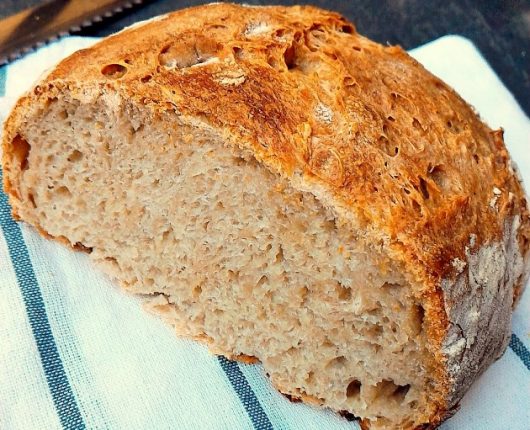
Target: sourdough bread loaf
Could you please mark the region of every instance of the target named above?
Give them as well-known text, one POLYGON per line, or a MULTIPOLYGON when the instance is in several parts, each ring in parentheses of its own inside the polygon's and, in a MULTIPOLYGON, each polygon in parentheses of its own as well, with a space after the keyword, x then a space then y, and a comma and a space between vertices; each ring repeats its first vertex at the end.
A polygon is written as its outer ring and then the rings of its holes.
POLYGON ((150 296, 150 303, 181 335, 205 341, 213 352, 235 359, 261 362, 276 387, 285 394, 361 418, 364 428, 433 428, 452 413, 471 383, 504 352, 509 340, 512 308, 528 277, 530 221, 526 197, 503 142, 502 131, 489 129, 455 92, 396 46, 382 46, 358 35, 353 26, 338 14, 310 7, 248 7, 229 4, 214 4, 179 11, 129 28, 67 58, 20 100, 5 123, 3 138, 4 185, 16 217, 33 225, 43 234, 90 253, 92 260, 131 292, 150 296))

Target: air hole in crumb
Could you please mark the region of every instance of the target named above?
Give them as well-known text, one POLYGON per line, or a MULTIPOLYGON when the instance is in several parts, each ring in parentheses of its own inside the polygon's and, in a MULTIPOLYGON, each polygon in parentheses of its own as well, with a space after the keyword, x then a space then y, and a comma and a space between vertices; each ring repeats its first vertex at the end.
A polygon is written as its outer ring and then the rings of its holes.
POLYGON ((284 261, 284 254, 283 249, 281 245, 280 244, 275 258, 275 263, 280 263, 284 261))
POLYGON ((132 63, 132 60, 128 59, 125 59, 124 62, 129 65, 133 64, 132 63))
POLYGON ((256 287, 260 287, 267 283, 268 281, 268 277, 264 275, 262 275, 256 284, 256 287))
POLYGON ((16 135, 12 142, 12 146, 13 148, 12 152, 15 158, 19 163, 21 170, 27 170, 29 166, 28 158, 31 148, 30 144, 24 139, 20 135, 16 135))
POLYGON ((300 297, 303 304, 308 295, 309 291, 308 287, 304 286, 300 288, 300 297))
POLYGON ((336 346, 335 345, 334 343, 330 341, 330 339, 326 337, 322 344, 322 347, 332 348, 336 346))
POLYGON ((328 362, 325 366, 326 369, 333 368, 343 367, 346 363, 347 361, 345 357, 343 356, 337 356, 339 357, 335 357, 328 362))
POLYGON ((33 208, 37 208, 37 206, 35 202, 34 195, 31 193, 28 194, 28 199, 33 207, 33 208))
POLYGON ((347 398, 359 397, 360 393, 361 387, 362 386, 361 382, 355 379, 349 383, 347 387, 346 394, 347 398))
POLYGON ((401 285, 397 283, 393 283, 385 282, 382 286, 382 288, 389 289, 393 289, 400 288, 401 286, 401 285))
POLYGON ((421 124, 418 120, 419 119, 414 118, 412 123, 413 127, 417 128, 418 129, 422 129, 421 124))
POLYGON ((83 158, 83 154, 79 151, 78 150, 74 150, 69 156, 68 158, 67 158, 69 162, 76 162, 82 159, 83 158))
MULTIPOLYGON (((144 128, 144 124, 140 124, 138 125, 131 125, 129 131, 130 136, 142 132, 144 128)), ((178 160, 178 158, 175 159, 178 160)))
POLYGON ((275 37, 280 38, 284 36, 285 34, 285 29, 281 28, 279 29, 277 29, 274 34, 275 37))
POLYGON ((239 272, 238 271, 234 271, 229 269, 227 273, 228 273, 228 279, 229 281, 233 281, 237 280, 239 276, 239 272))
POLYGON ((362 48, 358 46, 353 46, 353 50, 360 52, 362 51, 362 48))
POLYGON ((62 187, 58 187, 55 191, 58 195, 66 197, 71 196, 71 193, 69 189, 65 186, 60 186, 62 187))
POLYGON ((412 200, 411 203, 412 207, 416 212, 421 213, 421 207, 419 203, 415 200, 412 200))
POLYGON ((152 75, 148 75, 150 74, 144 76, 139 80, 143 83, 147 83, 148 82, 152 79, 152 75))
POLYGON ((46 101, 46 106, 52 105, 53 104, 57 102, 58 100, 58 98, 56 97, 49 97, 46 101))
POLYGON ((473 154, 473 158, 476 164, 480 163, 479 162, 479 156, 477 154, 473 154))
MULTIPOLYGON (((380 316, 382 311, 380 302, 379 301, 374 305, 372 305, 372 308, 368 310, 367 310, 364 312, 368 315, 375 316, 380 316)), ((385 322, 384 320, 383 318, 383 322, 385 322)))
POLYGON ((196 285, 193 289, 192 293, 194 297, 194 298, 198 298, 202 293, 202 287, 200 285, 196 285))
POLYGON ((366 334, 372 338, 376 338, 380 336, 383 332, 383 328, 381 325, 377 324, 373 324, 369 326, 370 327, 366 330, 366 334))
POLYGON ((419 304, 415 304, 413 310, 414 332, 419 333, 422 331, 424 319, 425 312, 424 307, 419 304))
POLYGON ((396 400, 400 403, 402 403, 410 389, 410 384, 405 384, 407 385, 397 385, 397 387, 393 393, 392 394, 392 398, 396 400))
POLYGON ((124 66, 120 64, 109 64, 102 68, 101 73, 105 76, 109 78, 116 79, 123 77, 127 72, 127 68, 124 66))
POLYGON ((345 286, 340 283, 337 283, 336 287, 335 285, 335 290, 339 299, 342 300, 347 301, 351 300, 352 296, 352 292, 351 288, 345 286))
POLYGON ((374 399, 379 398, 383 400, 391 400, 399 402, 397 403, 402 403, 410 389, 410 384, 403 385, 399 385, 395 384, 393 380, 383 380, 376 384, 375 389, 375 395, 374 399))
POLYGON ((327 220, 323 222, 322 227, 322 229, 329 232, 338 230, 337 229, 337 224, 335 219, 330 219, 332 220, 327 220))

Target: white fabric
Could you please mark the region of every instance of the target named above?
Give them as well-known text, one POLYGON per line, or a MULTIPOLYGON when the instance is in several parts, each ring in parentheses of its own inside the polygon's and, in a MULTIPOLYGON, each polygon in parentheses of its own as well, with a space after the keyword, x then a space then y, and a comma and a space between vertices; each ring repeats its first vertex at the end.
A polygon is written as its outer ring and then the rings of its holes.
MULTIPOLYGON (((42 296, 55 343, 85 427, 93 429, 254 429, 248 413, 219 363, 204 347, 191 341, 176 338, 171 328, 143 310, 139 301, 123 292, 92 267, 87 257, 41 237, 29 227, 21 225, 22 233, 42 296)), ((15 272, 15 261, 9 257, 8 244, 0 231, 0 428, 9 430, 56 429, 62 428, 41 361, 15 272)), ((413 51, 413 55, 428 68, 448 82, 477 109, 492 127, 504 126, 507 146, 518 163, 526 183, 530 185, 530 122, 509 93, 471 43, 459 37, 448 36, 413 51)), ((443 425, 442 429, 525 430, 530 429, 530 372, 513 350, 508 349, 506 354, 477 381, 462 402, 462 411, 443 425)), ((323 429, 353 429, 359 426, 331 413, 302 404, 292 404, 272 389, 261 367, 237 364, 273 428, 290 430, 323 429)), ((92 39, 70 37, 42 49, 7 67, 6 96, 0 98, 0 119, 5 117, 14 101, 45 69, 75 50, 93 43, 92 39)), ((514 332, 526 346, 530 347, 529 294, 525 294, 514 317, 514 332)))

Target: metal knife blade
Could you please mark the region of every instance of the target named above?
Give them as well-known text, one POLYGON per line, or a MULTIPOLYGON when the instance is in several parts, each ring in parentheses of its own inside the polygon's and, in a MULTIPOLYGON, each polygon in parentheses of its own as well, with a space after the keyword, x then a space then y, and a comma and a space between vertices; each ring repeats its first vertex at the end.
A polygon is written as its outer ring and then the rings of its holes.
POLYGON ((14 60, 24 54, 68 33, 78 31, 83 27, 89 26, 122 11, 142 4, 143 0, 52 0, 45 3, 0 20, 0 66, 14 60))

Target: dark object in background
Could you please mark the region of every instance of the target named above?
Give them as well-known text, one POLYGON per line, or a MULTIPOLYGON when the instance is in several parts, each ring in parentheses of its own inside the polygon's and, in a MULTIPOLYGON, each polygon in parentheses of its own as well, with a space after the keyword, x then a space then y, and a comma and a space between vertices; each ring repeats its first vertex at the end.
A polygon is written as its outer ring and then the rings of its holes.
POLYGON ((51 0, 29 8, 0 20, 0 65, 13 61, 23 55, 47 43, 70 33, 79 32, 84 28, 88 27, 97 22, 102 22, 103 18, 113 16, 140 4, 143 0, 92 0, 88 3, 84 0, 51 0))
MULTIPOLYGON (((360 33, 381 43, 398 44, 406 49, 410 49, 447 34, 458 34, 471 39, 513 94, 526 113, 530 114, 530 0, 443 0, 350 0, 346 1, 336 0, 261 1, 245 0, 249 4, 311 4, 336 11, 344 15, 355 24, 360 33)), ((143 7, 135 10, 131 13, 117 16, 76 33, 89 36, 106 36, 138 21, 177 9, 210 2, 208 1, 186 0, 151 0, 143 7)), ((0 0, 0 17, 9 15, 30 6, 41 3, 37 0, 0 0)))

